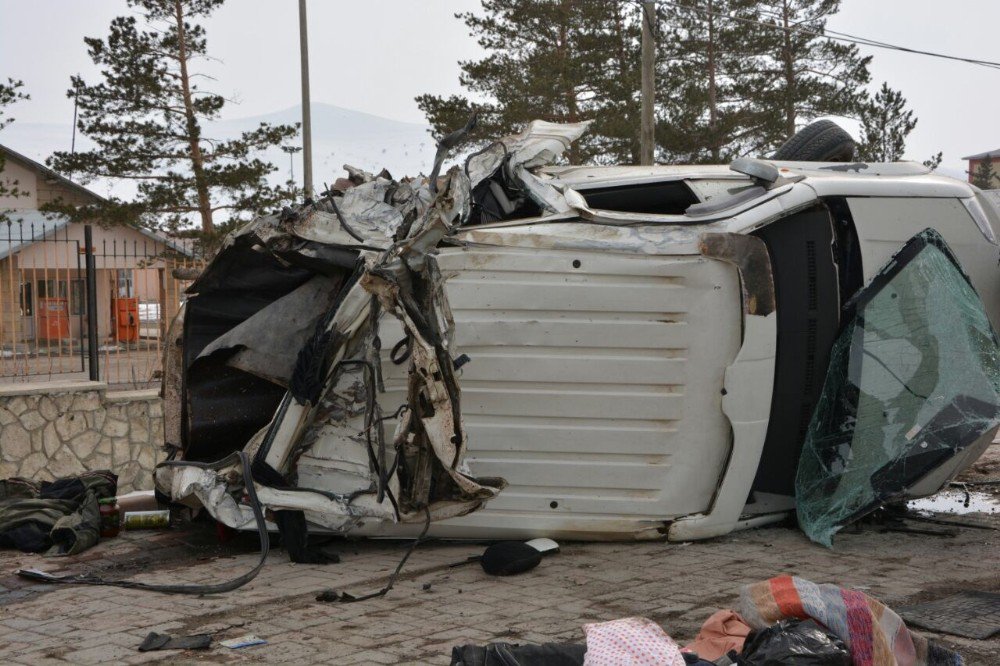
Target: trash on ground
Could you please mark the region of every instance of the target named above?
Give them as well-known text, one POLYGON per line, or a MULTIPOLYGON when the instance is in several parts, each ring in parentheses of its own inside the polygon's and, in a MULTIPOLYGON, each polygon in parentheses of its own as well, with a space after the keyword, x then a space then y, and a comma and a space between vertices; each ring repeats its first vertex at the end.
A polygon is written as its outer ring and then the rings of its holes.
POLYGON ((123 520, 123 525, 126 530, 160 529, 170 527, 170 510, 155 510, 153 511, 143 511, 125 512, 123 520))
POLYGON ((38 482, 20 478, 12 478, 0 481, 0 548, 14 548, 27 552, 44 552, 48 556, 75 555, 99 542, 101 527, 100 499, 115 498, 118 477, 108 470, 87 472, 78 476, 38 482))
POLYGON ((525 542, 527 545, 539 551, 542 555, 546 555, 559 552, 560 548, 559 544, 554 540, 547 538, 535 538, 525 542))
POLYGON ((908 501, 906 505, 909 510, 927 513, 943 513, 959 515, 974 513, 980 513, 989 514, 1000 513, 1000 500, 995 494, 974 490, 965 491, 955 487, 949 488, 929 497, 908 501))
POLYGON ((160 507, 153 490, 139 490, 117 496, 117 504, 122 512, 149 511, 154 511, 160 509, 160 507))
POLYGON ((854 662, 850 653, 842 640, 836 635, 820 626, 813 620, 790 619, 780 621, 764 629, 755 631, 747 638, 745 647, 741 655, 741 664, 748 666, 775 666, 787 664, 793 664, 797 666, 853 666, 854 662))
POLYGON ((266 640, 261 638, 254 634, 247 634, 236 638, 219 641, 219 644, 230 649, 236 649, 260 645, 267 644, 266 640))
POLYGON ((120 508, 117 503, 116 498, 105 498, 98 501, 100 517, 100 538, 113 538, 119 535, 121 527, 121 513, 120 508))
POLYGON ((632 664, 670 666, 685 666, 685 660, 678 645, 664 631, 658 624, 646 618, 632 617, 607 622, 586 624, 582 628, 586 637, 586 651, 584 663, 587 666, 616 666, 623 663, 632 664))
POLYGON ((189 649, 207 649, 210 645, 213 637, 209 634, 199 634, 187 636, 173 636, 166 634, 162 634, 155 632, 150 632, 137 649, 141 652, 178 649, 180 650, 189 649))
POLYGON ((488 574, 496 576, 503 576, 519 574, 533 569, 541 562, 542 554, 536 549, 521 541, 501 541, 489 545, 485 550, 480 559, 481 568, 488 574))
POLYGON ((683 651, 696 653, 699 657, 711 661, 727 655, 730 651, 741 652, 745 641, 752 628, 736 613, 730 610, 719 610, 708 618, 703 624, 696 637, 690 644, 684 646, 683 651))
POLYGON ((784 619, 812 619, 834 632, 844 643, 858 662, 878 666, 894 666, 898 663, 933 664, 961 664, 961 656, 908 630, 901 617, 879 601, 860 591, 831 584, 817 584, 798 577, 780 576, 758 583, 742 587, 736 610, 753 629, 762 630, 784 619))
MULTIPOLYGON (((604 664, 724 666, 777 666, 787 664, 802 666, 963 666, 962 656, 910 631, 899 615, 863 592, 830 584, 818 585, 797 577, 783 576, 740 588, 738 611, 727 609, 717 611, 705 621, 694 642, 681 649, 662 627, 648 618, 636 617, 583 625, 586 645, 574 643, 518 646, 500 641, 483 646, 467 645, 453 647, 451 666, 541 666, 547 664, 596 666, 604 664)), ((972 602, 973 608, 997 621, 997 599, 980 596, 972 602)))
POLYGON ((536 645, 529 644, 517 645, 497 641, 483 646, 471 645, 455 646, 452 650, 450 666, 581 666, 584 662, 584 655, 587 649, 586 645, 570 643, 551 643, 536 645))
POLYGON ((1000 593, 985 591, 964 591, 938 600, 902 607, 898 611, 908 623, 928 630, 981 640, 987 639, 1000 633, 1000 593))

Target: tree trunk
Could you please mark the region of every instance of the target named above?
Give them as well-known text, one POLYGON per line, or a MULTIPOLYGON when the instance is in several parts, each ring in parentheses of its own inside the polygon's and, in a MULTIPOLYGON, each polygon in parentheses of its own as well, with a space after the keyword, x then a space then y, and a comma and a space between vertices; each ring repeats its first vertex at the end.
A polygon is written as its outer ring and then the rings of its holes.
POLYGON ((198 208, 201 219, 203 232, 210 235, 214 230, 209 192, 204 167, 204 160, 200 147, 200 128, 194 109, 187 66, 187 50, 183 6, 182 0, 174 0, 175 17, 177 25, 178 51, 178 58, 180 66, 180 76, 185 113, 191 163, 198 200, 198 208))
MULTIPOLYGON (((613 13, 613 24, 615 28, 615 37, 617 45, 617 53, 619 82, 630 82, 632 78, 629 71, 628 60, 625 50, 626 46, 626 38, 624 20, 620 6, 613 4, 609 4, 609 8, 613 13)), ((629 152, 632 164, 639 164, 641 157, 640 131, 632 136, 629 142, 629 152)), ((626 127, 634 127, 634 117, 629 106, 626 106, 624 111, 626 127)))
MULTIPOLYGON (((569 60, 570 49, 568 43, 572 17, 572 0, 563 0, 560 5, 562 19, 559 31, 559 43, 557 50, 560 62, 560 74, 565 103, 567 108, 567 123, 574 123, 578 121, 578 113, 576 95, 571 82, 572 80, 570 72, 572 66, 569 60)), ((576 141, 570 145, 568 157, 569 163, 573 165, 579 164, 579 155, 576 141)))
POLYGON ((786 140, 795 134, 796 128, 796 106, 795 102, 796 82, 794 67, 794 55, 792 51, 791 35, 789 21, 789 9, 788 0, 783 0, 782 20, 784 29, 783 34, 783 40, 782 59, 784 64, 786 88, 785 93, 785 103, 784 107, 786 140))
POLYGON ((721 142, 717 132, 718 110, 715 52, 714 9, 712 0, 708 0, 708 10, 707 15, 708 27, 707 58, 708 76, 709 128, 709 144, 713 163, 718 163, 721 158, 721 142))

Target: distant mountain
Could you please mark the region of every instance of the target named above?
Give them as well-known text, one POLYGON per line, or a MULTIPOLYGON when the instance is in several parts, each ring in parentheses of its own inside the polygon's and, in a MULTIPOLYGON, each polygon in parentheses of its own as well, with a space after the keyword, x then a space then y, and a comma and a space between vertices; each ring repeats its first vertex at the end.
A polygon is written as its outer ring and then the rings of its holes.
MULTIPOLYGON (((348 164, 367 170, 377 172, 386 167, 394 177, 429 173, 432 167, 435 145, 426 125, 402 122, 327 104, 312 104, 313 171, 315 184, 330 183, 343 174, 342 164, 348 164)), ((217 123, 212 128, 222 136, 233 136, 254 128, 262 122, 278 124, 292 124, 301 120, 301 106, 294 106, 284 110, 264 115, 241 118, 217 123)), ((289 160, 288 155, 276 149, 267 158, 278 167, 282 182, 287 179, 289 160)), ((296 157, 295 172, 296 180, 301 183, 301 152, 296 157)))
MULTIPOLYGON (((435 145, 426 125, 402 122, 327 104, 313 103, 312 108, 314 185, 318 188, 344 174, 342 165, 347 164, 375 172, 387 168, 394 177, 429 173, 433 160, 435 145)), ((41 162, 56 150, 69 150, 72 137, 72 125, 25 122, 23 116, 0 133, 0 143, 41 162)), ((293 107, 263 115, 221 121, 210 125, 207 133, 220 138, 231 138, 256 127, 262 122, 292 124, 301 120, 301 106, 293 107)), ((272 178, 274 182, 286 182, 289 172, 289 156, 276 147, 264 156, 279 168, 272 178)), ((302 185, 302 154, 296 153, 294 166, 295 180, 302 185)), ((77 149, 86 149, 92 146, 85 138, 77 136, 77 149)), ((119 185, 109 191, 124 195, 131 189, 119 185)), ((103 194, 109 193, 106 187, 94 186, 95 190, 103 194)))

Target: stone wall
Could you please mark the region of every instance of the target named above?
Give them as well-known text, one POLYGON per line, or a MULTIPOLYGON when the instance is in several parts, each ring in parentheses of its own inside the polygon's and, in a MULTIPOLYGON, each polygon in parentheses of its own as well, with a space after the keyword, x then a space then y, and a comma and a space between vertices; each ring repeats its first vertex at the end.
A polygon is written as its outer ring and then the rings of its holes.
POLYGON ((90 470, 109 469, 119 475, 119 492, 153 488, 152 475, 155 464, 162 460, 163 428, 162 403, 157 390, 108 392, 106 385, 94 381, 0 386, 0 479, 15 476, 44 480, 73 475, 90 470))

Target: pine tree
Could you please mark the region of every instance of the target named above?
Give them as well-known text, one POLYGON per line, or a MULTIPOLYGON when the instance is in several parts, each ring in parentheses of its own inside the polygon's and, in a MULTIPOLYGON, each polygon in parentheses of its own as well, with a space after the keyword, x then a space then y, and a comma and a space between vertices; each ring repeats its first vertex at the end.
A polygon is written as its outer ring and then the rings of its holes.
POLYGON ((862 114, 862 140, 859 146, 858 159, 871 162, 893 162, 902 159, 905 150, 906 138, 918 123, 912 110, 906 110, 906 101, 900 92, 890 88, 887 83, 883 83, 873 100, 866 105, 862 114))
POLYGON ((870 80, 869 65, 872 56, 861 56, 856 46, 824 38, 827 18, 838 11, 841 0, 760 0, 758 4, 762 25, 755 39, 772 56, 770 64, 761 68, 755 83, 759 125, 751 128, 756 138, 756 150, 761 153, 774 149, 794 134, 801 123, 823 116, 859 117, 867 101, 865 87, 870 80))
POLYGON ((942 162, 943 158, 943 152, 939 151, 936 155, 932 155, 928 160, 923 161, 923 165, 932 171, 934 171, 939 167, 942 162))
POLYGON ((93 150, 73 153, 57 152, 47 162, 55 169, 87 181, 98 178, 136 182, 137 194, 132 202, 117 199, 82 210, 64 206, 65 211, 114 223, 143 223, 173 229, 188 227, 195 218, 203 234, 211 237, 216 230, 216 213, 226 212, 230 224, 242 217, 256 215, 287 199, 282 189, 269 186, 265 178, 277 168, 256 155, 296 135, 296 127, 263 124, 231 141, 206 136, 206 124, 218 119, 226 100, 220 95, 201 89, 195 65, 208 54, 205 29, 193 21, 210 16, 225 0, 128 0, 128 5, 142 15, 144 26, 132 15, 113 19, 106 39, 86 38, 89 55, 102 74, 101 81, 88 83, 76 75, 67 96, 76 100, 79 111, 78 130, 97 145, 93 150))
MULTIPOLYGON (((0 82, 0 131, 15 120, 6 113, 5 108, 19 101, 29 99, 29 95, 22 92, 23 82, 9 77, 6 83, 0 82)), ((0 197, 18 198, 24 194, 20 189, 17 181, 8 177, 0 175, 0 192, 0 197)), ((5 160, 4 155, 0 152, 0 174, 4 171, 5 160)), ((0 209, 0 221, 8 223, 9 217, 0 209)))
POLYGON ((997 188, 998 175, 994 168, 994 159, 991 154, 987 154, 985 157, 979 160, 976 168, 972 175, 971 183, 979 188, 984 190, 997 188))
POLYGON ((665 110, 666 118, 659 131, 659 141, 670 158, 677 161, 721 163, 746 153, 757 122, 753 117, 759 112, 754 106, 756 76, 763 58, 757 23, 760 19, 756 0, 680 0, 664 7, 662 22, 664 37, 658 45, 663 55, 660 79, 671 84, 660 86, 661 94, 658 100, 665 110))
MULTIPOLYGON (((571 123, 589 119, 594 121, 586 137, 574 144, 568 156, 571 163, 590 161, 611 162, 637 162, 639 145, 639 10, 634 4, 575 0, 482 0, 482 13, 469 12, 457 14, 487 53, 481 60, 461 62, 460 83, 475 99, 481 117, 476 135, 481 139, 509 134, 534 119, 571 123)), ((425 93, 415 99, 436 133, 441 135, 464 125, 474 104, 469 96, 455 95, 445 98, 425 93)))

